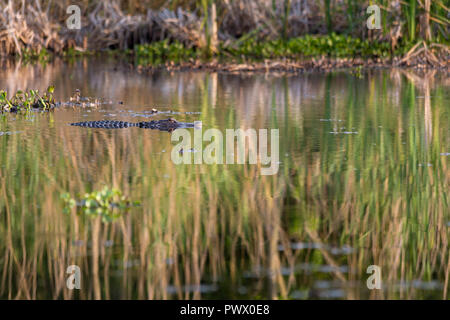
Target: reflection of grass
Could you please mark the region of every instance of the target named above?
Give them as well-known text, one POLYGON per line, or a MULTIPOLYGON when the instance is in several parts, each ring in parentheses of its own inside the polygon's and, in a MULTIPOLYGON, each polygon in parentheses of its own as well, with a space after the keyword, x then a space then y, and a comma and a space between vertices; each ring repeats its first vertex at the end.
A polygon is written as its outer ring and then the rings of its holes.
MULTIPOLYGON (((416 96, 411 85, 402 91, 403 110, 407 113, 395 118, 391 117, 392 113, 387 109, 392 107, 386 100, 386 88, 373 85, 378 91, 377 95, 370 94, 366 97, 358 96, 354 81, 348 81, 346 109, 347 114, 337 115, 341 119, 346 119, 346 126, 355 125, 351 116, 361 112, 354 112, 357 105, 365 105, 369 106, 361 113, 361 127, 357 128, 358 135, 339 139, 329 133, 334 125, 330 121, 323 129, 323 139, 330 140, 329 147, 334 149, 336 143, 341 144, 345 152, 337 156, 322 149, 321 155, 333 155, 333 159, 323 159, 319 162, 312 162, 313 170, 305 165, 297 167, 296 176, 290 187, 291 197, 307 212, 302 223, 313 223, 313 227, 339 243, 352 243, 353 246, 374 250, 378 253, 371 253, 367 250, 361 250, 360 261, 364 260, 366 254, 372 255, 373 263, 383 265, 387 280, 410 278, 414 274, 430 281, 439 271, 442 275, 448 267, 448 232, 445 227, 445 221, 448 217, 448 200, 446 195, 448 187, 449 177, 445 159, 439 156, 440 148, 438 127, 434 131, 433 143, 429 146, 423 139, 426 133, 420 117, 416 113, 416 96)), ((428 121, 438 122, 440 109, 436 107, 434 111, 434 118, 428 121)), ((443 99, 437 95, 436 100, 443 99)))
MULTIPOLYGON (((289 114, 298 111, 290 100, 289 80, 286 80, 282 104, 274 97, 271 110, 285 106, 285 113, 272 113, 268 119, 271 127, 280 127, 280 155, 287 153, 278 176, 260 176, 257 166, 208 165, 174 166, 168 153, 155 153, 170 144, 170 136, 152 132, 132 131, 117 134, 105 131, 75 131, 70 127, 50 128, 51 134, 58 137, 50 143, 45 135, 26 140, 18 135, 1 137, 0 211, 2 218, 0 225, 0 296, 15 298, 71 298, 74 293, 65 289, 64 269, 72 263, 81 266, 86 290, 79 292, 79 298, 169 298, 165 288, 170 284, 179 288, 175 297, 200 298, 201 293, 181 290, 183 284, 194 285, 226 279, 232 296, 242 281, 242 270, 259 268, 272 271, 249 286, 248 297, 288 298, 295 289, 311 290, 313 278, 302 273, 282 274, 282 267, 294 269, 300 263, 346 265, 357 273, 318 275, 317 279, 336 279, 343 282, 366 279, 365 269, 372 264, 381 265, 386 283, 418 279, 438 279, 443 282, 448 271, 447 191, 449 179, 446 159, 438 154, 445 148, 446 120, 443 91, 435 88, 432 93, 432 135, 427 141, 422 109, 412 85, 393 87, 387 77, 366 76, 364 82, 347 76, 345 96, 332 97, 339 89, 333 86, 340 84, 331 73, 326 79, 323 109, 303 108, 301 119, 289 114), (85 219, 73 211, 64 216, 58 195, 67 190, 71 194, 84 194, 88 190, 96 190, 107 184, 142 201, 142 206, 130 209, 131 214, 118 216, 111 224, 101 224, 101 218, 85 219), (335 257, 322 250, 294 251, 288 246, 291 240, 349 246, 357 249, 349 255, 335 257), (319 122, 310 119, 342 119, 347 128, 355 127, 356 135, 332 135, 331 131, 340 130, 335 121, 319 122), (393 93, 398 94, 403 105, 389 102, 393 93), (133 270, 126 266, 131 260, 140 262, 133 270), (85 240, 90 246, 76 246, 76 240, 85 240), (103 245, 113 239, 115 246, 111 249, 103 245), (278 251, 280 243, 287 249, 278 251), (432 167, 418 165, 430 162, 432 167)), ((211 110, 211 88, 221 89, 212 75, 199 88, 203 123, 233 128, 241 126, 244 121, 239 114, 239 108, 246 105, 236 100, 237 108, 226 109, 221 105, 211 110)), ((412 289, 399 293, 388 288, 383 297, 423 297, 412 289)), ((367 291, 349 288, 346 298, 366 297, 367 291)))

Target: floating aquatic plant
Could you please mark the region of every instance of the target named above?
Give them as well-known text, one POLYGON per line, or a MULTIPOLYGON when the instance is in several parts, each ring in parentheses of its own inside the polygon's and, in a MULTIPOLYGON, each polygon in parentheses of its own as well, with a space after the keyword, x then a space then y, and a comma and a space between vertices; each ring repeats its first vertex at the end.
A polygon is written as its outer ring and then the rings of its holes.
POLYGON ((18 90, 12 97, 8 98, 8 93, 2 89, 0 92, 0 112, 11 112, 28 111, 32 109, 48 110, 55 106, 55 103, 53 95, 54 90, 54 86, 49 86, 46 91, 41 97, 38 90, 32 90, 26 91, 18 90))
POLYGON ((86 193, 82 199, 78 201, 70 196, 68 193, 62 193, 61 198, 64 202, 64 213, 69 213, 72 209, 76 208, 78 213, 92 217, 101 217, 103 222, 110 222, 122 216, 124 212, 125 212, 132 207, 140 205, 140 203, 136 201, 132 201, 127 197, 123 195, 121 191, 115 188, 110 188, 106 186, 101 190, 88 193, 86 193))

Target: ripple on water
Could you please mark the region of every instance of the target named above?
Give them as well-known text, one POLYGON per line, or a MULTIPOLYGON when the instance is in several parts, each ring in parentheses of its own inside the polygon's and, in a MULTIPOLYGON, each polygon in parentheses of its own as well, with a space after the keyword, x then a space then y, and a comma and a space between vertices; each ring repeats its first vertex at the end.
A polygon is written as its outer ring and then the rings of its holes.
POLYGON ((444 284, 440 282, 435 280, 429 281, 415 280, 411 280, 413 281, 402 281, 394 285, 394 288, 399 291, 408 289, 412 288, 422 290, 439 290, 443 289, 444 285, 444 284))
POLYGON ((327 299, 336 299, 343 298, 345 295, 345 291, 342 289, 332 289, 330 290, 326 290, 320 291, 316 294, 320 297, 318 298, 327 299))
MULTIPOLYGON (((316 264, 306 263, 302 263, 291 267, 281 267, 279 271, 283 276, 289 276, 299 272, 303 272, 307 274, 316 273, 350 273, 351 271, 347 265, 336 266, 328 265, 316 264)), ((243 272, 243 277, 249 279, 258 279, 267 276, 272 276, 273 272, 269 268, 265 268, 261 266, 257 266, 252 270, 243 272)))
POLYGON ((358 132, 356 131, 340 131, 342 132, 336 131, 332 131, 329 133, 334 134, 358 134, 358 132))
MULTIPOLYGON (((340 247, 334 247, 327 245, 319 243, 314 243, 296 242, 292 242, 289 244, 289 248, 293 250, 315 249, 322 249, 330 252, 331 254, 336 255, 346 255, 350 254, 354 252, 353 248, 347 245, 344 245, 340 247)), ((286 248, 281 244, 277 247, 279 251, 285 251, 286 248)))
POLYGON ((4 132, 0 131, 0 136, 6 135, 10 135, 22 133, 24 131, 8 131, 4 132))
POLYGON ((430 163, 426 163, 422 164, 419 164, 419 167, 432 167, 432 164, 430 163))
POLYGON ((218 286, 215 284, 200 284, 198 285, 188 285, 180 286, 170 285, 166 287, 166 292, 169 294, 175 294, 179 292, 179 291, 184 292, 188 292, 193 293, 191 292, 210 293, 215 292, 218 290, 218 286))
POLYGON ((291 299, 302 300, 309 298, 309 291, 307 290, 296 290, 292 292, 290 296, 291 299))
POLYGON ((342 122, 345 120, 337 119, 318 119, 322 122, 342 122))

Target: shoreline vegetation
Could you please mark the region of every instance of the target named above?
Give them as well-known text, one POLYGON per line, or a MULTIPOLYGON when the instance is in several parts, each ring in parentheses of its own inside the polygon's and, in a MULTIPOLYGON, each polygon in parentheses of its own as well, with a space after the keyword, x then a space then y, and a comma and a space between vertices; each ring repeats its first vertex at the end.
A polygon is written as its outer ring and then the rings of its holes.
POLYGON ((203 58, 201 52, 193 50, 186 50, 178 43, 159 42, 146 45, 139 45, 132 55, 135 66, 139 72, 145 72, 164 69, 170 71, 194 71, 199 70, 217 72, 239 73, 244 72, 283 72, 296 73, 313 70, 329 71, 334 69, 351 68, 358 74, 361 68, 376 68, 397 67, 414 68, 419 70, 430 69, 438 69, 449 70, 450 52, 449 48, 439 44, 433 44, 429 46, 423 41, 412 47, 404 54, 400 54, 400 50, 394 54, 389 51, 387 43, 377 44, 371 47, 369 41, 362 41, 357 38, 343 37, 335 34, 327 36, 296 38, 287 42, 279 41, 269 41, 238 49, 226 47, 222 47, 216 55, 207 59, 203 58), (349 47, 339 48, 342 43, 352 43, 351 50, 349 47), (295 48, 305 48, 300 51, 295 48), (297 45, 304 42, 304 46, 297 45))
POLYGON ((70 58, 106 52, 113 55, 129 58, 139 71, 164 68, 170 70, 205 70, 234 72, 253 71, 289 71, 294 72, 313 69, 330 69, 354 67, 404 67, 449 69, 450 54, 449 43, 449 9, 441 0, 431 1, 387 1, 325 0, 321 1, 299 0, 222 1, 218 0, 128 1, 105 0, 100 2, 87 0, 77 2, 81 10, 81 30, 69 30, 66 25, 68 1, 53 2, 44 0, 29 2, 2 0, 0 4, 0 56, 5 57, 15 56, 28 61, 46 61, 55 56, 70 58), (370 15, 365 12, 370 4, 377 4, 381 9, 381 29, 367 29, 366 22, 370 15))

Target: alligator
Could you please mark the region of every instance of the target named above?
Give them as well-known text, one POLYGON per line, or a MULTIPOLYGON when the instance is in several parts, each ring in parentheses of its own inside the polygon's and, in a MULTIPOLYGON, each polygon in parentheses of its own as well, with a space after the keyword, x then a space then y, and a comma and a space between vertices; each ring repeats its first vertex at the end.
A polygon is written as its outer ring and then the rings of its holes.
POLYGON ((161 120, 154 120, 146 122, 131 122, 110 120, 92 121, 79 122, 75 123, 71 123, 72 126, 76 126, 92 128, 115 129, 134 127, 149 129, 154 129, 162 131, 172 131, 179 128, 191 128, 198 127, 201 122, 190 123, 180 122, 172 118, 161 120))

